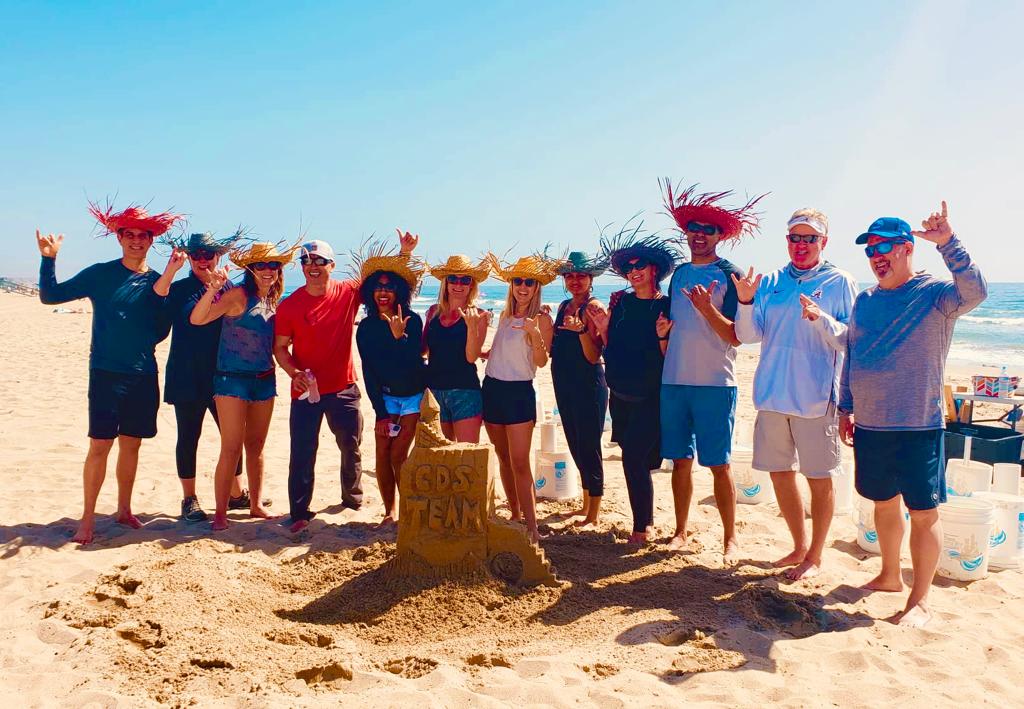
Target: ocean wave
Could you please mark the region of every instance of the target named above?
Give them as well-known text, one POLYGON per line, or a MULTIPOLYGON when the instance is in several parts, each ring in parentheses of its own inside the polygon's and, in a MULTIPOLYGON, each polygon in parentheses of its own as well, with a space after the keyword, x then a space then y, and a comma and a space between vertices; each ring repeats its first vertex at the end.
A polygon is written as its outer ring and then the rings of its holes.
POLYGON ((978 345, 960 341, 954 341, 951 346, 948 359, 989 367, 998 368, 1005 366, 1012 369, 1011 374, 1024 370, 1024 349, 1016 348, 1002 348, 978 345))
POLYGON ((962 315, 959 320, 972 323, 1003 326, 1016 327, 1024 326, 1024 317, 999 317, 979 315, 962 315))

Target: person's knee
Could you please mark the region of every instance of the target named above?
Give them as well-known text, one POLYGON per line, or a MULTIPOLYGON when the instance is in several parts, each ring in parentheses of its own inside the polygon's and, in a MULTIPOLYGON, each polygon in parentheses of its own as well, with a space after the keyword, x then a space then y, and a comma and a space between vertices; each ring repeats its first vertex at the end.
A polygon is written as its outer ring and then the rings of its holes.
POLYGON ((683 476, 688 477, 692 476, 693 458, 682 458, 673 460, 673 476, 683 476))
POLYGON ((88 453, 90 455, 106 455, 109 453, 113 446, 115 439, 102 439, 90 438, 89 441, 90 441, 88 453))
POLYGON ((924 528, 928 528, 936 524, 939 520, 938 510, 934 508, 925 510, 909 510, 910 516, 910 522, 913 527, 924 528))
POLYGON ((121 435, 118 438, 118 442, 119 450, 128 451, 137 451, 140 447, 142 442, 141 438, 131 436, 121 435))
POLYGON ((731 468, 729 464, 710 466, 710 468, 716 480, 731 480, 731 468))

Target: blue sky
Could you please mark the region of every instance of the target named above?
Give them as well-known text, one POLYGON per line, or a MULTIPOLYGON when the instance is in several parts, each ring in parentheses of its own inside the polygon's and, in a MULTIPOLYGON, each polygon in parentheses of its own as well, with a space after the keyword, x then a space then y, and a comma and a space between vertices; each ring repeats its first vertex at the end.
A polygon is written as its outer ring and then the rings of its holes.
MULTIPOLYGON (((0 50, 0 241, 7 255, 0 274, 31 277, 37 270, 34 228, 67 234, 58 269, 61 277, 119 253, 115 242, 94 238, 85 198, 149 202, 156 209, 174 207, 189 214, 191 228, 223 233, 242 222, 270 240, 296 237, 300 226, 344 252, 372 233, 388 235, 397 225, 422 234, 424 255, 437 262, 453 252, 530 251, 548 242, 585 251, 596 245, 596 223, 621 222, 641 210, 653 229, 667 228, 656 181, 659 176, 750 194, 767 192, 762 235, 725 253, 734 263, 769 270, 785 262, 785 219, 798 206, 817 206, 832 219, 829 259, 867 281, 870 270, 852 238, 877 216, 896 215, 915 223, 947 198, 952 223, 992 281, 1022 280, 1018 230, 1024 219, 1019 173, 1024 162, 1024 120, 1018 28, 1024 24, 1024 2, 872 2, 849 4, 690 3, 676 2, 445 3, 5 3, 0 50)), ((941 262, 932 250, 921 250, 918 265, 940 271, 941 262)))

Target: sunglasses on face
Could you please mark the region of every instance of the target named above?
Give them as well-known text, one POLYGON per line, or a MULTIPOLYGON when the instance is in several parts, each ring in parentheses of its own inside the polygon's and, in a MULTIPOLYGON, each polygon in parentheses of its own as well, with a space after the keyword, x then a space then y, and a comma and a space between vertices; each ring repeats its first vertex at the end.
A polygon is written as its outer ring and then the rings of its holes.
POLYGON ((255 262, 250 264, 249 268, 255 271, 262 271, 266 270, 277 271, 281 270, 282 264, 276 261, 271 261, 269 262, 255 262))
POLYGON ((528 278, 514 277, 512 280, 513 285, 518 286, 524 286, 530 287, 534 286, 538 282, 532 278, 528 278))
POLYGON ((300 262, 302 266, 312 265, 310 264, 322 267, 327 265, 332 262, 331 260, 321 256, 300 256, 300 262))
POLYGON ((890 253, 896 244, 900 243, 904 243, 903 240, 887 240, 876 244, 865 247, 865 252, 868 258, 872 258, 877 254, 884 255, 890 253))
POLYGON ((709 236, 717 234, 721 231, 718 226, 711 224, 704 224, 694 221, 689 221, 686 226, 686 232, 701 233, 709 236))
POLYGON ((634 262, 624 264, 621 269, 624 276, 627 275, 634 270, 641 270, 645 268, 650 264, 643 259, 639 259, 634 262))
POLYGON ((396 284, 392 283, 384 283, 378 282, 373 289, 376 291, 384 291, 394 293, 397 289, 396 284))
POLYGON ((812 244, 816 243, 820 236, 816 234, 801 234, 789 233, 787 236, 789 242, 794 244, 802 242, 812 244))
POLYGON ((446 278, 447 283, 451 284, 464 285, 470 285, 473 281, 472 277, 467 275, 456 275, 448 275, 446 278))
POLYGON ((217 254, 212 251, 201 250, 190 253, 190 255, 193 260, 202 261, 206 261, 213 260, 217 254))

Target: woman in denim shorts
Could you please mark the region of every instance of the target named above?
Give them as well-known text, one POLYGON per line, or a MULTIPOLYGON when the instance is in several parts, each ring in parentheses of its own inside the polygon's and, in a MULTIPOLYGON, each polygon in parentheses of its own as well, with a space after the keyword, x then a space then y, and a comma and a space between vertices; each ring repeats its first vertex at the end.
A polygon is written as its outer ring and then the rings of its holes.
POLYGON ((377 482, 385 509, 382 524, 393 524, 397 519, 396 495, 401 467, 407 458, 415 435, 425 385, 424 364, 421 352, 422 320, 410 307, 411 296, 418 288, 424 272, 422 262, 403 255, 383 255, 379 254, 359 259, 360 292, 366 315, 359 323, 356 334, 366 392, 374 408, 376 419, 374 430, 377 482))
POLYGON ((431 306, 427 312, 423 340, 423 353, 427 355, 427 385, 439 404, 442 432, 452 441, 478 443, 482 421, 482 399, 476 363, 486 336, 490 314, 474 306, 480 283, 488 277, 491 268, 485 261, 474 265, 465 255, 453 255, 443 264, 431 268, 430 273, 441 282, 437 304, 431 306))
POLYGON ((254 243, 247 249, 237 250, 231 254, 231 260, 246 271, 242 285, 217 296, 227 279, 227 269, 219 269, 213 273, 203 296, 193 310, 190 320, 193 325, 202 325, 223 317, 214 384, 214 395, 221 431, 221 450, 215 474, 216 509, 211 529, 218 531, 228 528, 227 513, 231 485, 238 460, 244 446, 249 488, 251 517, 270 518, 260 503, 263 472, 263 449, 272 414, 276 388, 275 367, 272 353, 274 312, 283 291, 283 266, 290 262, 294 249, 283 251, 271 243, 254 243))

